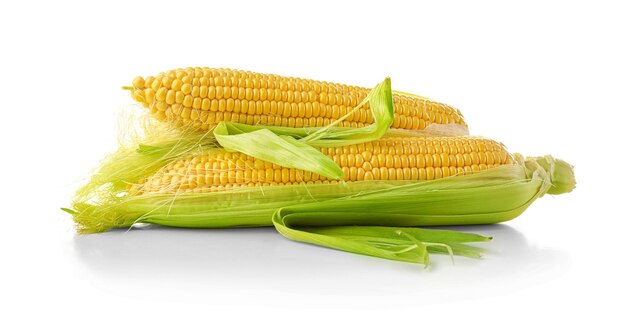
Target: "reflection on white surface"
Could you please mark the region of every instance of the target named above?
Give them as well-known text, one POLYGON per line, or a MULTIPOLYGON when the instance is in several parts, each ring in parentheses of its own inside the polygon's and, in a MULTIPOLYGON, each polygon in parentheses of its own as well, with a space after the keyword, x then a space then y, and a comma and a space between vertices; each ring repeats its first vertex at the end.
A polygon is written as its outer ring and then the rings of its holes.
POLYGON ((190 296, 201 296, 203 290, 212 293, 217 289, 233 289, 244 295, 254 296, 255 292, 275 292, 279 295, 289 297, 295 294, 327 293, 332 303, 334 295, 358 289, 365 294, 387 295, 418 294, 432 303, 453 298, 466 299, 481 295, 469 291, 480 284, 480 289, 497 292, 517 290, 559 276, 569 265, 569 256, 562 251, 541 249, 529 245, 523 234, 506 225, 468 226, 453 229, 494 236, 494 241, 485 244, 485 257, 479 260, 456 257, 454 265, 447 256, 432 256, 433 265, 427 269, 417 265, 373 258, 290 241, 271 228, 209 229, 182 229, 151 226, 92 235, 76 236, 74 240, 75 254, 84 266, 85 275, 100 287, 116 293, 132 296, 164 296, 168 299, 191 300, 190 296))

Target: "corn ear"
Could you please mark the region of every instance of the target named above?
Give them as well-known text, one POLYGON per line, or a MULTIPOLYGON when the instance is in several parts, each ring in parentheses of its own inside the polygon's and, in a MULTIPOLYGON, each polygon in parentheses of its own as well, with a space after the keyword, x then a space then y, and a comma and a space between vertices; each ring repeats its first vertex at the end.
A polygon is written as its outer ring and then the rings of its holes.
MULTIPOLYGON (((366 126, 372 124, 374 119, 367 109, 367 104, 360 110, 354 111, 356 105, 360 103, 371 90, 366 88, 312 80, 228 69, 220 69, 204 67, 168 70, 153 77, 136 77, 131 86, 123 87, 131 92, 132 98, 150 110, 153 116, 160 120, 182 126, 191 126, 200 130, 208 130, 223 121, 245 124, 301 128, 326 126, 345 114, 351 113, 346 119, 338 122, 336 126, 353 128, 366 126)), ((392 120, 392 128, 412 130, 423 130, 432 125, 451 124, 460 129, 468 130, 462 115, 456 108, 419 96, 394 92, 392 97, 397 109, 392 120)))
POLYGON ((516 154, 514 163, 460 176, 452 176, 430 181, 371 181, 339 182, 331 184, 302 184, 286 186, 264 186, 205 193, 143 193, 137 196, 130 192, 130 184, 137 183, 183 156, 214 150, 219 146, 209 136, 183 132, 174 132, 170 138, 152 139, 153 144, 138 143, 122 149, 105 161, 94 177, 77 195, 72 209, 64 209, 72 214, 80 232, 100 232, 115 228, 126 228, 138 223, 148 223, 179 227, 214 228, 253 226, 273 226, 288 238, 352 252, 394 260, 428 264, 428 253, 450 252, 457 255, 478 256, 478 250, 464 244, 468 241, 487 241, 489 238, 463 233, 449 233, 410 227, 427 226, 496 223, 516 218, 535 200, 547 193, 564 193, 572 190, 575 184, 571 166, 549 156, 524 159, 516 154))

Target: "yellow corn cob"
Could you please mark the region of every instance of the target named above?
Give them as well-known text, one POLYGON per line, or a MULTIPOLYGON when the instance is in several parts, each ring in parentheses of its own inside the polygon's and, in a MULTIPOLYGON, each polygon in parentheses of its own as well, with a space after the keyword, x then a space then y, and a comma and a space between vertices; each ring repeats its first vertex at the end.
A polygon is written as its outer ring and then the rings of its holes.
MULTIPOLYGON (((472 137, 388 137, 377 141, 341 147, 321 148, 319 150, 337 163, 343 169, 345 181, 380 180, 429 180, 477 172, 501 165, 513 163, 513 159, 501 143, 491 140, 472 137)), ((169 164, 143 182, 132 186, 130 192, 135 194, 148 193, 212 192, 244 187, 303 184, 337 183, 337 180, 330 180, 314 173, 278 166, 237 152, 227 152, 222 149, 212 149, 205 153, 184 158, 169 164)))
MULTIPOLYGON (((164 72, 155 77, 137 77, 129 88, 134 99, 150 109, 157 119, 184 125, 190 124, 207 130, 222 121, 289 127, 318 127, 327 125, 346 114, 360 103, 369 93, 370 89, 333 83, 226 69, 202 68, 186 68, 164 72)), ((395 109, 395 115, 392 128, 422 130, 432 123, 444 124, 453 123, 465 125, 462 115, 457 109, 422 97, 394 93, 393 98, 395 109)), ((340 126, 353 127, 366 126, 374 121, 367 104, 338 125, 340 126)))

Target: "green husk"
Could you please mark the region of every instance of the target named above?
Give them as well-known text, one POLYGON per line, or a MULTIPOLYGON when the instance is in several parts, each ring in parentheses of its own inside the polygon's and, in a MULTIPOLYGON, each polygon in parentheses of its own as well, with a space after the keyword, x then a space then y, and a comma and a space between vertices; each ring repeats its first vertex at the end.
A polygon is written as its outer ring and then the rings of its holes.
POLYGON ((520 215, 533 201, 547 193, 559 194, 571 191, 575 185, 571 166, 563 161, 547 156, 523 160, 518 154, 518 164, 506 165, 471 175, 456 176, 430 181, 395 186, 385 190, 378 190, 337 199, 298 204, 284 207, 274 213, 272 219, 277 230, 290 239, 329 247, 351 252, 406 262, 428 263, 428 258, 423 246, 413 241, 430 242, 439 247, 448 246, 450 253, 468 256, 479 256, 477 251, 460 243, 486 241, 485 237, 475 237, 469 240, 467 235, 454 232, 425 232, 412 228, 397 228, 406 227, 449 225, 490 224, 511 220, 520 215), (358 226, 367 226, 365 232, 358 226), (401 253, 396 250, 405 247, 401 253), (404 238, 400 234, 393 236, 402 231, 404 238), (396 238, 388 241, 389 236, 396 238), (554 169, 562 173, 553 173, 554 169))

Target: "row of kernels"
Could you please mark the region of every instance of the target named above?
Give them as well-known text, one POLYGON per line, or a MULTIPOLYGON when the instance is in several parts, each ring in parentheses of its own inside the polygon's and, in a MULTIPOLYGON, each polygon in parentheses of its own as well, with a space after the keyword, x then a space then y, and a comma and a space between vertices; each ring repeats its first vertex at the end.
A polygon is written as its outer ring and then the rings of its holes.
MULTIPOLYGON (((133 92, 133 99, 140 101, 144 101, 150 103, 154 101, 166 101, 170 103, 175 100, 184 98, 185 96, 215 99, 237 99, 253 101, 280 101, 289 103, 314 102, 324 106, 344 106, 351 109, 357 106, 362 100, 353 95, 327 94, 323 93, 318 95, 310 91, 300 92, 285 91, 270 89, 243 88, 214 86, 192 86, 188 84, 183 84, 182 86, 176 85, 171 89, 164 87, 159 87, 147 88, 143 90, 138 89, 133 92)), ((363 107, 366 109, 370 107, 363 107)))
POLYGON ((429 100, 422 97, 410 96, 406 96, 402 95, 394 94, 394 104, 403 105, 409 106, 403 111, 414 111, 418 109, 422 109, 431 112, 440 112, 441 115, 446 115, 451 116, 458 115, 457 109, 456 109, 445 104, 429 100))
POLYGON ((366 97, 369 90, 365 88, 345 89, 321 89, 322 86, 314 85, 309 85, 305 83, 295 84, 291 81, 286 81, 281 79, 269 80, 264 80, 256 83, 249 79, 222 77, 208 77, 194 78, 187 76, 180 78, 166 76, 154 78, 148 77, 145 81, 140 76, 133 81, 133 87, 137 89, 150 89, 154 90, 163 89, 171 89, 177 91, 181 91, 186 94, 193 93, 193 89, 198 89, 198 94, 201 87, 208 90, 213 89, 217 96, 221 93, 228 94, 228 93, 237 94, 242 98, 248 94, 262 96, 266 95, 270 98, 286 98, 289 96, 323 102, 327 104, 339 103, 350 104, 355 106, 366 97))
POLYGON ((352 179, 353 181, 360 180, 410 180, 414 181, 421 180, 432 180, 450 176, 469 174, 485 170, 495 166, 488 166, 484 164, 475 165, 460 167, 449 166, 437 167, 413 167, 409 168, 379 167, 372 168, 372 169, 363 173, 364 177, 363 179, 352 179))
POLYGON ((402 96, 394 95, 394 100, 395 112, 399 114, 403 114, 409 117, 418 117, 424 119, 424 120, 442 124, 453 123, 461 123, 462 118, 457 111, 453 108, 444 104, 430 101, 415 97, 410 97, 412 98, 402 96))
POLYGON ((159 173, 157 177, 153 177, 146 182, 145 186, 154 188, 159 187, 178 188, 183 189, 194 188, 200 186, 209 186, 233 184, 241 184, 271 182, 282 183, 294 183, 314 181, 324 181, 328 180, 327 178, 315 173, 285 168, 277 169, 259 169, 226 170, 219 172, 209 172, 198 174, 192 172, 186 173, 167 172, 159 173))
POLYGON ((440 138, 414 138, 410 139, 404 138, 391 138, 371 142, 375 154, 382 150, 383 152, 388 151, 392 154, 436 153, 449 153, 451 154, 477 152, 496 151, 503 149, 503 145, 492 140, 480 139, 473 139, 453 137, 444 137, 440 138))
MULTIPOLYGON (((168 107, 172 107, 175 114, 179 114, 183 107, 206 111, 219 112, 227 112, 240 113, 252 115, 256 114, 271 115, 289 117, 312 118, 324 118, 339 119, 350 112, 349 108, 342 106, 331 106, 325 107, 315 103, 288 103, 271 101, 254 101, 230 99, 213 99, 185 96, 180 98, 176 97, 172 100, 157 101, 151 104, 149 103, 143 104, 149 108, 155 108, 161 111, 165 111, 168 107)), ((348 115, 347 121, 351 121, 365 123, 374 121, 371 112, 362 109, 358 109, 348 115)), ((404 118, 402 121, 408 122, 410 118, 404 118)))
POLYGON ((409 117, 402 114, 395 114, 394 119, 392 124, 392 128, 404 129, 413 130, 421 130, 425 129, 427 125, 431 123, 427 121, 422 118, 416 117, 409 117))
MULTIPOLYGON (((174 190, 164 190, 161 192, 170 192, 183 191, 186 193, 210 193, 228 191, 232 190, 249 188, 260 187, 288 186, 293 185, 304 185, 335 184, 339 182, 335 181, 328 181, 330 180, 323 181, 319 180, 315 181, 288 183, 267 182, 259 183, 230 184, 223 185, 219 185, 207 187, 199 187, 182 189, 174 190)), ((144 193, 149 190, 144 189, 144 193)))
MULTIPOLYGON (((144 191, 153 191, 159 188, 163 190, 186 190, 191 189, 223 186, 224 187, 241 185, 256 186, 263 184, 284 185, 308 183, 329 183, 333 182, 313 173, 305 173, 291 169, 283 169, 281 170, 265 170, 231 171, 214 174, 188 176, 172 175, 162 175, 162 179, 155 178, 144 185, 144 191)), ((489 168, 486 164, 461 167, 431 167, 419 168, 415 167, 409 168, 377 167, 370 170, 353 167, 343 167, 342 170, 346 181, 378 180, 431 180, 454 175, 474 173, 489 168)))
POLYGON ((505 151, 499 151, 495 152, 477 152, 450 154, 446 153, 429 153, 425 154, 421 153, 411 154, 392 154, 386 153, 370 154, 370 152, 364 152, 365 154, 356 154, 350 153, 332 154, 324 153, 336 162, 339 166, 348 167, 361 167, 367 162, 373 167, 377 167, 381 166, 398 168, 403 167, 423 167, 432 166, 436 167, 449 166, 463 166, 477 164, 505 164, 509 162, 509 154, 505 151))
POLYGON ((198 68, 175 69, 164 73, 156 77, 162 77, 167 76, 181 79, 186 77, 191 78, 223 78, 225 83, 227 83, 226 78, 231 79, 244 79, 246 87, 253 88, 268 88, 278 82, 282 89, 297 90, 301 91, 306 90, 315 90, 321 92, 328 92, 335 93, 343 91, 349 91, 363 88, 358 87, 299 78, 286 77, 269 74, 263 74, 251 72, 226 69, 198 68))
MULTIPOLYGON (((192 120, 207 124, 215 124, 224 121, 237 122, 252 125, 264 125, 294 127, 315 127, 329 125, 335 119, 316 117, 305 118, 297 117, 283 117, 272 115, 263 115, 253 114, 255 115, 231 112, 218 112, 206 111, 190 108, 183 107, 178 104, 164 110, 162 118, 156 117, 162 120, 166 118, 173 120, 180 118, 189 122, 192 120)), ((360 127, 365 125, 365 123, 345 120, 336 125, 346 127, 360 127)))

